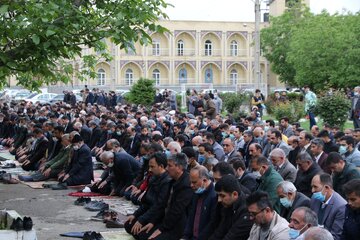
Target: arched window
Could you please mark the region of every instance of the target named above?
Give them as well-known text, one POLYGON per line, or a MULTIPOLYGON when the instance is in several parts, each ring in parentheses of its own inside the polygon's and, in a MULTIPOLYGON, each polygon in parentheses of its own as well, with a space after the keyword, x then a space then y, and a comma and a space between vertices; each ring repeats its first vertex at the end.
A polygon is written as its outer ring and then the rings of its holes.
POLYGON ((212 54, 212 42, 210 40, 206 40, 205 43, 205 56, 211 56, 212 54))
POLYGON ((238 45, 237 41, 233 40, 232 42, 231 40, 230 48, 230 52, 231 56, 237 56, 238 54, 238 45))
POLYGON ((238 73, 236 69, 232 69, 230 73, 230 84, 235 85, 237 85, 238 81, 238 73))
POLYGON ((133 73, 132 69, 127 69, 125 73, 125 84, 130 86, 133 85, 133 73))
POLYGON ((207 68, 205 71, 205 83, 213 83, 213 70, 211 68, 207 68))
POLYGON ((97 73, 98 75, 97 81, 97 85, 105 85, 105 82, 106 74, 104 69, 99 69, 97 73))
POLYGON ((184 44, 183 40, 179 40, 177 44, 177 52, 178 56, 183 56, 184 54, 184 44))
POLYGON ((179 74, 179 82, 180 84, 187 83, 187 70, 185 68, 181 68, 183 69, 180 69, 179 74))
POLYGON ((154 69, 152 73, 152 76, 155 81, 156 85, 160 85, 160 71, 158 69, 154 69))
POLYGON ((158 40, 154 40, 152 44, 152 55, 156 56, 160 56, 160 41, 158 40))

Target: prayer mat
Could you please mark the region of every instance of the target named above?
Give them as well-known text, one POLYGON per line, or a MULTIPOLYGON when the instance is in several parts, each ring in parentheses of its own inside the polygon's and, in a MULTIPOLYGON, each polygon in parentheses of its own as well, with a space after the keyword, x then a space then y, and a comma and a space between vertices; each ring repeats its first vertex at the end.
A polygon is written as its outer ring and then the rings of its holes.
POLYGON ((100 233, 105 240, 134 240, 134 238, 123 229, 124 230, 114 231, 104 232, 100 232, 100 233))

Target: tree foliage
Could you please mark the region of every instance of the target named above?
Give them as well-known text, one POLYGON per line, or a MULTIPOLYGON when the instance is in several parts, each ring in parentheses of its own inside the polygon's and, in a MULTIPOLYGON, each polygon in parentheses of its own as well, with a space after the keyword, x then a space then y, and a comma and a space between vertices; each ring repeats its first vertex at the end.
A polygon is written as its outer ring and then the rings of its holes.
POLYGON ((266 58, 270 61, 273 71, 280 75, 280 81, 287 83, 288 85, 301 87, 307 84, 316 91, 322 90, 328 87, 340 88, 345 87, 352 87, 359 83, 360 68, 358 67, 360 63, 360 24, 360 12, 353 14, 348 13, 331 15, 325 11, 317 15, 312 14, 306 9, 296 4, 282 15, 278 17, 271 18, 271 26, 261 31, 262 49, 266 58))
POLYGON ((127 96, 127 101, 134 104, 140 104, 146 106, 150 106, 154 101, 156 90, 154 85, 156 81, 147 79, 140 78, 132 87, 128 95, 127 96))
POLYGON ((338 92, 334 92, 333 94, 324 96, 319 98, 317 104, 315 108, 315 114, 319 115, 323 120, 325 122, 331 125, 332 126, 336 126, 343 127, 348 117, 348 115, 351 105, 350 101, 345 95, 345 94, 338 92))
POLYGON ((94 67, 99 58, 109 60, 110 56, 106 50, 106 45, 102 40, 109 39, 122 48, 133 47, 132 43, 138 41, 142 44, 148 43, 151 39, 149 35, 150 32, 163 32, 167 30, 156 23, 159 18, 168 18, 162 10, 169 5, 162 0, 25 0, 6 0, 0 6, 0 88, 4 87, 9 76, 16 76, 18 84, 31 89, 36 89, 45 84, 55 83, 59 81, 67 83, 75 76, 82 80, 89 77, 95 77, 94 67), (78 70, 73 68, 73 60, 83 58, 84 65, 78 70), (83 54, 82 48, 92 48, 102 54, 83 54))
POLYGON ((247 101, 249 101, 249 96, 245 94, 231 93, 224 93, 220 95, 220 96, 223 101, 223 104, 225 108, 228 112, 229 113, 239 112, 240 110, 240 106, 247 101))

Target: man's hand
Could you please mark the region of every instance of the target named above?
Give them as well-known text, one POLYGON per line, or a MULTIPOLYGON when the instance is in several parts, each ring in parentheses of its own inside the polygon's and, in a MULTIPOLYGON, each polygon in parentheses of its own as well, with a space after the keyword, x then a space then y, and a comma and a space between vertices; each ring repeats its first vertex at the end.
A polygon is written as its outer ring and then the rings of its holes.
POLYGON ((95 186, 99 185, 102 180, 103 179, 99 179, 95 181, 91 184, 91 186, 95 186))
POLYGON ((133 188, 137 188, 133 185, 131 185, 125 189, 125 191, 129 191, 129 190, 133 191, 133 188))
POLYGON ((149 240, 154 239, 157 237, 161 234, 161 231, 158 229, 148 238, 149 240))
POLYGON ((137 190, 133 190, 131 194, 131 196, 134 196, 142 192, 141 191, 140 189, 135 189, 137 190))
POLYGON ((43 174, 45 177, 49 177, 51 172, 51 168, 46 169, 43 173, 43 174))
POLYGON ((43 173, 45 169, 45 165, 41 166, 41 168, 40 166, 39 171, 43 173))
POLYGON ((107 181, 105 180, 101 182, 98 186, 99 189, 103 188, 107 183, 107 181))
POLYGON ((68 174, 66 174, 63 179, 62 181, 64 182, 71 176, 68 174))
POLYGON ((141 229, 139 233, 143 231, 147 232, 145 233, 149 233, 149 232, 154 226, 154 224, 150 223, 148 223, 148 224, 141 228, 141 229))
POLYGON ((135 216, 133 215, 129 215, 131 216, 128 216, 127 220, 124 222, 129 222, 130 225, 132 222, 135 218, 135 216))
POLYGON ((30 162, 29 160, 25 160, 23 163, 24 166, 28 165, 30 162))
POLYGON ((131 232, 135 235, 137 235, 140 231, 142 227, 142 224, 138 221, 136 221, 136 222, 133 226, 131 230, 131 232))
POLYGON ((145 195, 146 191, 145 191, 141 193, 138 198, 138 201, 141 201, 142 197, 145 195))
POLYGON ((115 190, 112 190, 110 194, 109 195, 109 196, 113 196, 117 194, 116 193, 115 190))

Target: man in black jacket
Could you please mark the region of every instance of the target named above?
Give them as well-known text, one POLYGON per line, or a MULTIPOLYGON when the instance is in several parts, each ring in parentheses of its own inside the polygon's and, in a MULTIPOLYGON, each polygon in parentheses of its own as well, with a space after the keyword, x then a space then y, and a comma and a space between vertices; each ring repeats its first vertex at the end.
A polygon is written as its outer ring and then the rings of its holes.
POLYGON ((33 133, 36 138, 36 142, 25 159, 25 160, 22 165, 22 168, 27 171, 34 170, 38 170, 39 165, 39 161, 45 156, 46 151, 48 147, 48 140, 44 135, 42 129, 38 128, 35 128, 33 132, 33 133))
POLYGON ((143 227, 139 235, 139 239, 173 240, 177 240, 181 238, 183 234, 186 223, 187 215, 187 211, 193 195, 193 191, 190 186, 189 174, 186 172, 187 166, 187 159, 186 155, 182 153, 180 153, 171 156, 168 160, 167 167, 168 174, 172 179, 169 199, 165 211, 165 215, 160 224, 156 226, 151 223, 148 224, 143 227))
POLYGON ((219 202, 223 207, 221 210, 221 215, 215 218, 216 219, 212 227, 214 231, 209 239, 210 240, 244 240, 248 239, 251 228, 253 224, 246 206, 245 197, 241 192, 240 186, 235 176, 231 175, 226 175, 221 178, 216 184, 215 189, 218 195, 219 202))
POLYGON ((242 159, 238 159, 232 163, 232 165, 235 171, 235 175, 238 179, 239 183, 241 187, 244 187, 250 191, 248 192, 255 192, 258 186, 258 182, 256 180, 256 176, 252 173, 246 170, 246 167, 244 162, 242 159))
POLYGON ((159 224, 165 214, 165 211, 170 191, 170 180, 171 180, 166 171, 167 162, 166 155, 163 153, 158 152, 150 156, 149 165, 149 171, 152 175, 149 182, 149 186, 145 194, 142 198, 140 207, 136 210, 134 214, 128 217, 127 221, 125 223, 125 229, 128 233, 133 235, 137 239, 140 232, 143 227, 147 224, 151 223, 155 225, 159 224))

